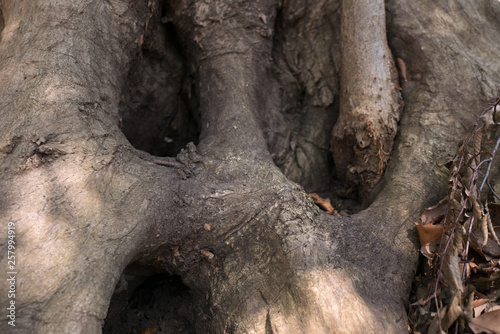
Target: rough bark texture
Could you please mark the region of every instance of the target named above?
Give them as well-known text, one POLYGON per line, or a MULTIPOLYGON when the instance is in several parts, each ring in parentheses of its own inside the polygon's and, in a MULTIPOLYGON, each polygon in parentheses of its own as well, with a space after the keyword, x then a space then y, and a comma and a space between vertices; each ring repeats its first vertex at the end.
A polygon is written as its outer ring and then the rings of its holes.
POLYGON ((290 180, 300 183, 309 191, 331 189, 334 173, 330 146, 331 132, 337 116, 339 88, 340 48, 340 1, 336 0, 304 1, 284 1, 277 18, 272 57, 273 61, 272 68, 274 72, 272 90, 267 94, 270 98, 270 102, 266 109, 266 121, 265 133, 271 153, 275 162, 290 180))
MULTIPOLYGON (((0 42, 0 266, 6 269, 7 221, 16 222, 17 310, 16 331, 40 333, 100 333, 115 287, 126 289, 126 277, 164 273, 178 277, 186 288, 178 311, 186 320, 186 333, 401 333, 407 330, 405 307, 417 259, 414 226, 415 215, 446 192, 446 163, 453 155, 457 140, 488 100, 494 99, 500 76, 496 50, 500 42, 499 1, 387 1, 388 40, 394 56, 405 61, 400 65, 405 106, 397 142, 385 176, 374 193, 371 207, 347 218, 322 214, 295 180, 312 189, 329 184, 334 175, 328 145, 339 99, 340 43, 339 3, 335 1, 293 1, 251 0, 207 2, 183 0, 160 2, 83 0, 61 3, 54 0, 0 1, 4 24, 0 42), (171 155, 191 140, 175 158, 156 157, 133 148, 119 127, 137 144, 156 154, 171 155), (141 119, 159 126, 150 136, 138 136, 139 130, 141 119), (157 149, 149 147, 154 138, 160 139, 157 149), (317 167, 319 176, 308 174, 317 167)), ((2 310, 7 290, 3 273, 0 288, 2 310)), ((0 331, 9 333, 12 328, 2 321, 0 331)), ((394 94, 387 88, 383 96, 394 94)))
POLYGON ((342 4, 341 30, 342 46, 341 88, 340 101, 340 115, 333 131, 332 146, 336 170, 340 177, 345 177, 349 183, 357 184, 364 199, 382 177, 392 151, 402 107, 396 69, 386 38, 384 0, 351 1, 344 0, 342 4))

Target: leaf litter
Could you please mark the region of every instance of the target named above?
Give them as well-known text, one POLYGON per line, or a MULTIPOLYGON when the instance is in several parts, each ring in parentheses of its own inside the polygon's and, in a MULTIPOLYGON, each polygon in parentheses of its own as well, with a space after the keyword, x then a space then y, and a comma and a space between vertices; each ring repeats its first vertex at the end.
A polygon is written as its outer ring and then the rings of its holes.
POLYGON ((418 232, 423 258, 419 275, 415 278, 409 311, 409 333, 426 333, 430 334, 453 333, 487 333, 500 334, 500 242, 498 238, 500 234, 500 199, 490 181, 490 175, 500 175, 500 168, 493 161, 500 143, 500 124, 497 120, 497 114, 500 110, 500 98, 484 110, 470 131, 458 146, 456 155, 451 163, 448 195, 436 204, 425 210, 416 226, 418 232), (494 145, 491 138, 496 138, 494 145))

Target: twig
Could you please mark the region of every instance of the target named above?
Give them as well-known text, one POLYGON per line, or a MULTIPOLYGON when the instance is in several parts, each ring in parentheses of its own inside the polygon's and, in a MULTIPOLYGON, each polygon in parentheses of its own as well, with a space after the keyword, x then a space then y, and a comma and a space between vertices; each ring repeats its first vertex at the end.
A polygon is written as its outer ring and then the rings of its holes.
MULTIPOLYGON (((500 137, 498 137, 495 146, 492 152, 491 151, 491 156, 488 160, 487 158, 488 164, 488 166, 484 177, 480 187, 479 189, 479 193, 480 193, 485 183, 488 179, 492 163, 494 157, 497 151, 500 144, 500 137)), ((495 124, 500 125, 500 123, 496 123, 495 121, 495 124)))
POLYGON ((500 198, 496 193, 490 183, 488 179, 487 181, 487 184, 490 190, 495 197, 499 200, 500 200, 500 198))
POLYGON ((153 162, 154 163, 160 165, 166 166, 169 167, 182 168, 183 166, 184 165, 178 162, 162 160, 158 159, 154 159, 153 162))

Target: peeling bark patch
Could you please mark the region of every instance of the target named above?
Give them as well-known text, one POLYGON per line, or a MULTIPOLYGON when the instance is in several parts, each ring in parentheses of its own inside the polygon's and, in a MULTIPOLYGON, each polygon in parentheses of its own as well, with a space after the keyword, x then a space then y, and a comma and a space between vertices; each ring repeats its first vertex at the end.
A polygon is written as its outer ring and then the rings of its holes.
MULTIPOLYGON (((18 173, 30 170, 41 166, 45 164, 51 164, 57 159, 69 153, 62 148, 61 144, 56 142, 50 142, 51 136, 43 137, 37 136, 35 135, 30 142, 31 147, 28 154, 26 154, 22 157, 22 161, 17 170, 18 173)), ((21 140, 20 136, 15 142, 16 144, 12 143, 12 145, 17 145, 21 140)), ((12 146, 10 149, 12 152, 12 146)))
POLYGON ((340 152, 336 158, 336 162, 346 167, 345 174, 349 182, 370 189, 381 179, 393 148, 393 139, 396 133, 394 129, 388 129, 387 133, 392 133, 389 138, 379 137, 373 128, 373 124, 370 120, 349 126, 351 131, 347 132, 340 138, 334 137, 332 145, 334 145, 336 152, 340 152))
POLYGON ((78 107, 78 111, 87 116, 95 116, 97 112, 98 109, 100 109, 100 104, 97 102, 82 102, 78 107))
POLYGON ((23 138, 19 136, 15 136, 13 137, 8 139, 5 143, 1 144, 0 145, 0 153, 9 154, 11 153, 21 140, 23 138))
POLYGON ((38 147, 35 151, 36 153, 40 155, 45 159, 55 159, 63 155, 65 155, 68 153, 63 150, 53 146, 47 145, 43 145, 38 147))

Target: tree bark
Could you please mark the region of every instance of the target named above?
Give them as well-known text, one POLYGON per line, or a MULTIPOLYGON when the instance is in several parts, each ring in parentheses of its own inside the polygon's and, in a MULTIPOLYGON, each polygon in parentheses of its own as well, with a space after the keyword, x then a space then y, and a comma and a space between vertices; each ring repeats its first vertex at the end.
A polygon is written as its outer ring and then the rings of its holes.
MULTIPOLYGON (((337 100, 340 50, 326 48, 340 43, 339 22, 327 21, 339 15, 338 1, 293 1, 251 0, 209 2, 181 0, 163 3, 147 2, 78 0, 62 4, 57 1, 0 1, 0 8, 4 22, 0 43, 0 175, 1 267, 7 268, 7 221, 16 223, 16 330, 38 333, 100 333, 112 294, 125 268, 132 265, 180 276, 190 293, 189 318, 194 333, 401 333, 407 330, 405 308, 418 256, 413 222, 422 209, 445 194, 447 178, 445 163, 453 156, 457 140, 485 104, 495 96, 500 70, 495 54, 499 41, 499 1, 387 1, 388 39, 394 56, 401 59, 400 76, 405 107, 399 135, 385 175, 372 194, 374 200, 368 208, 347 218, 324 215, 294 179, 313 187, 332 177, 322 144, 308 146, 307 127, 322 124, 315 136, 326 142, 334 120, 337 100), (135 149, 121 131, 120 109, 132 113, 133 103, 125 96, 132 78, 127 71, 156 57, 153 43, 162 18, 181 42, 180 48, 158 63, 159 69, 180 64, 183 73, 162 84, 172 104, 192 111, 201 131, 198 145, 188 144, 175 158, 157 157, 135 149), (312 35, 325 41, 315 52, 293 50, 293 39, 312 35), (309 155, 314 156, 324 174, 321 178, 305 177, 297 166, 309 155), (322 34, 313 18, 336 27, 322 34), (154 57, 137 60, 146 47, 154 57), (293 164, 288 162, 301 151, 305 156, 293 164), (317 115, 318 119, 308 123, 299 121, 317 115), (315 63, 329 53, 328 62, 315 63)), ((393 112, 389 131, 377 130, 392 141, 397 116, 393 112)), ((2 273, 1 308, 5 311, 8 286, 2 273)), ((383 88, 382 97, 394 102, 394 88, 383 88)), ((9 332, 12 328, 2 319, 0 331, 9 332)), ((377 81, 390 79, 385 67, 377 81)), ((342 61, 342 72, 350 67, 349 58, 342 61)), ((381 157, 370 152, 371 162, 381 157)), ((382 31, 384 20, 374 25, 382 31)))
POLYGON ((342 54, 340 108, 339 118, 333 130, 332 147, 337 173, 351 183, 358 184, 362 198, 366 198, 382 176, 392 151, 402 107, 402 101, 400 97, 397 73, 387 42, 385 24, 385 10, 384 1, 351 1, 343 0, 342 5, 342 54))

